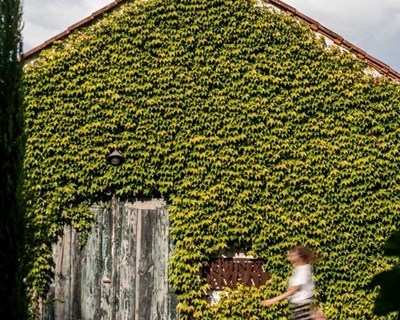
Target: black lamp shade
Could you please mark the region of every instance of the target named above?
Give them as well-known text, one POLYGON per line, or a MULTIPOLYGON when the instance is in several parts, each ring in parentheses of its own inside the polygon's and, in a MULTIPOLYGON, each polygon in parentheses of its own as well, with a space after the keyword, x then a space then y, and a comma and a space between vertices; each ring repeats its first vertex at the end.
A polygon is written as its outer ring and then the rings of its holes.
POLYGON ((116 166, 121 165, 124 161, 124 159, 120 152, 118 150, 114 150, 110 155, 108 155, 106 159, 107 163, 116 166))

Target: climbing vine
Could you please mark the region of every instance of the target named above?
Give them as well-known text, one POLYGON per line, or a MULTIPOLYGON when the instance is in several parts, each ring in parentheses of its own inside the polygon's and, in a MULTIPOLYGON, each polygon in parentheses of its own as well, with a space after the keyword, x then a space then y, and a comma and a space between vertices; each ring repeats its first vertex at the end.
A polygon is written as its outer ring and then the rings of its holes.
POLYGON ((289 267, 284 258, 285 252, 298 241, 317 249, 322 259, 316 268, 320 299, 327 314, 333 319, 373 319, 372 310, 376 293, 364 289, 376 273, 389 267, 391 261, 381 256, 380 248, 389 234, 400 226, 400 121, 400 89, 391 79, 368 75, 366 65, 349 53, 329 46, 305 24, 287 15, 245 0, 151 0, 128 2, 42 51, 38 57, 27 62, 25 69, 27 146, 25 163, 29 229, 33 237, 29 250, 32 258, 28 280, 34 294, 44 295, 51 279, 51 245, 67 222, 84 235, 90 231, 92 219, 89 207, 112 189, 119 197, 162 196, 168 200, 171 225, 170 232, 176 247, 170 263, 170 282, 179 294, 179 307, 182 319, 277 319, 285 316, 287 308, 282 304, 270 309, 260 308, 259 301, 284 290, 289 267), (224 296, 216 306, 210 308, 206 299, 208 286, 199 274, 210 258, 238 244, 245 253, 264 258, 274 281, 260 289, 241 287, 224 296), (122 169, 106 165, 103 158, 116 146, 126 157, 122 169))

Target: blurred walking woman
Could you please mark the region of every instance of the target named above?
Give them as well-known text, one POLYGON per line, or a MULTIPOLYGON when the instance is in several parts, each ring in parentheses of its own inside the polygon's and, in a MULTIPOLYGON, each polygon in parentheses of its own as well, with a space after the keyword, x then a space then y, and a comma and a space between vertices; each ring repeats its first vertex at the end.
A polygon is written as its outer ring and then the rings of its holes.
POLYGON ((287 258, 293 267, 293 272, 288 282, 288 289, 286 292, 271 299, 261 301, 262 306, 268 307, 286 298, 290 301, 291 316, 291 320, 314 319, 312 314, 313 300, 315 285, 313 279, 313 274, 312 265, 315 261, 315 254, 307 248, 301 245, 297 245, 291 249, 287 255, 287 258))

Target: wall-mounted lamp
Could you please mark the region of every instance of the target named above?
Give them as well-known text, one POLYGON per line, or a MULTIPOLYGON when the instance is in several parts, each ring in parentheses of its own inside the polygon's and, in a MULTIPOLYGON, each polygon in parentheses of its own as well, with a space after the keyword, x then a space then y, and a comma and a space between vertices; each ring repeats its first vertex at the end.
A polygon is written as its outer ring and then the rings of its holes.
POLYGON ((117 166, 121 165, 124 161, 124 157, 122 155, 118 150, 114 149, 112 153, 106 157, 106 159, 107 163, 112 165, 117 166))

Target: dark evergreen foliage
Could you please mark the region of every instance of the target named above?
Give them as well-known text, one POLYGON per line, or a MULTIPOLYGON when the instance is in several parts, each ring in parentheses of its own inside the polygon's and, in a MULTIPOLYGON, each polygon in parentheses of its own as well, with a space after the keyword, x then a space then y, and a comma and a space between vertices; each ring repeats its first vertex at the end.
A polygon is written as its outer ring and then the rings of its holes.
MULTIPOLYGON (((391 312, 398 312, 398 319, 400 319, 400 297, 399 293, 400 283, 400 264, 394 266, 391 270, 381 272, 374 277, 372 281, 372 286, 379 286, 380 290, 375 302, 374 311, 375 315, 385 315, 391 312)), ((400 257, 400 229, 397 232, 393 233, 385 243, 384 246, 384 253, 388 256, 395 256, 400 257)))
POLYGON ((0 319, 24 319, 24 295, 21 266, 20 262, 23 249, 24 224, 23 220, 23 207, 20 195, 21 191, 23 148, 23 132, 22 101, 19 89, 22 71, 20 58, 21 52, 21 20, 22 8, 19 0, 1 0, 0 15, 0 144, 0 244, 0 319))

